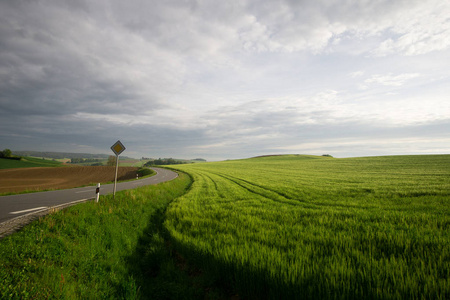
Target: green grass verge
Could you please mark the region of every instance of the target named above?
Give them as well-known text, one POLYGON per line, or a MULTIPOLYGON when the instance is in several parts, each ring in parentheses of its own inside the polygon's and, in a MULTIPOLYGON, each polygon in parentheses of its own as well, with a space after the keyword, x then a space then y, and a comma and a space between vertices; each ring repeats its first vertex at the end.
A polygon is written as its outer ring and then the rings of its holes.
POLYGON ((175 248, 192 264, 196 265, 215 282, 236 291, 243 298, 268 299, 450 299, 450 155, 400 156, 339 159, 301 156, 278 156, 212 163, 184 165, 174 167, 190 174, 194 180, 191 191, 170 204, 166 214, 165 224, 175 248))
POLYGON ((8 159, 0 158, 0 169, 24 168, 35 167, 55 167, 62 166, 62 163, 60 162, 46 159, 46 160, 38 158, 26 157, 24 157, 20 160, 12 160, 8 159))
POLYGON ((46 216, 25 227, 20 231, 0 241, 0 299, 120 299, 151 298, 156 299, 197 298, 202 291, 192 286, 188 275, 180 270, 164 239, 165 234, 162 225, 165 210, 169 202, 183 194, 190 186, 191 178, 183 173, 178 178, 169 182, 116 193, 115 201, 111 196, 102 196, 99 203, 91 202, 80 204, 46 216))
POLYGON ((151 176, 156 175, 156 171, 153 170, 149 168, 142 168, 142 167, 138 169, 137 173, 139 174, 139 178, 143 177, 147 177, 151 176))

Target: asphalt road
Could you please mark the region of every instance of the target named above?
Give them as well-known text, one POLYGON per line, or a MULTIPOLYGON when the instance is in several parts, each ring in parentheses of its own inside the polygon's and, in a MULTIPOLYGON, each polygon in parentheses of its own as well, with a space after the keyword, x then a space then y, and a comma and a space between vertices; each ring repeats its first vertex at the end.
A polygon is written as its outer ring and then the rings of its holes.
MULTIPOLYGON (((61 190, 5 196, 0 196, 0 223, 7 221, 20 216, 41 211, 59 205, 91 199, 96 197, 96 186, 85 187, 61 190)), ((156 184, 174 179, 179 175, 169 170, 158 168, 151 168, 158 173, 153 176, 144 179, 126 182, 121 182, 117 183, 116 191, 131 189, 146 185, 156 184)), ((112 194, 113 192, 114 183, 100 186, 100 202, 101 200, 101 195, 112 194)))

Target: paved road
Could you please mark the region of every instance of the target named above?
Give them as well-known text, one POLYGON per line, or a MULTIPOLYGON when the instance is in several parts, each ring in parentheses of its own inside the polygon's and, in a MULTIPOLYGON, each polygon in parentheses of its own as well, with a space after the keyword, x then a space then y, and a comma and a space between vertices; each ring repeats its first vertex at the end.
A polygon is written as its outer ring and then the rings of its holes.
MULTIPOLYGON (((22 216, 34 212, 38 212, 55 206, 88 199, 95 198, 95 194, 96 186, 88 186, 90 187, 75 188, 71 189, 42 192, 5 196, 0 196, 0 223, 7 221, 16 217, 22 216)), ((134 181, 117 183, 116 191, 131 189, 146 185, 150 185, 172 180, 178 176, 178 174, 169 170, 158 168, 151 168, 158 173, 151 177, 134 181)), ((114 184, 100 186, 100 195, 112 194, 114 184)))

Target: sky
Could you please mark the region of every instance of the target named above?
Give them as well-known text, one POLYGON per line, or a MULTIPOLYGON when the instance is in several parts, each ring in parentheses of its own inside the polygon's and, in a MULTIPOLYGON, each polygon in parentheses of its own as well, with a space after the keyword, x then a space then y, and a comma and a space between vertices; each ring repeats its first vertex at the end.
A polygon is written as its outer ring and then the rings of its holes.
POLYGON ((232 0, 228 1, 178 0, 153 1, 135 0, 64 1, 60 0, 0 0, 0 145, 2 149, 112 154, 110 147, 119 139, 126 147, 123 155, 136 158, 145 157, 203 158, 209 160, 237 159, 270 154, 329 154, 335 157, 450 153, 450 0, 232 0))

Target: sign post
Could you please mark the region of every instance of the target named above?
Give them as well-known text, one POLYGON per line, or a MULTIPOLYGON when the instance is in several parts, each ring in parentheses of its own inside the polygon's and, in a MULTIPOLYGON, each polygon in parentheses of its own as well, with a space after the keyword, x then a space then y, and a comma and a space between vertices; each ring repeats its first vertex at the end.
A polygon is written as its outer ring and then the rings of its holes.
POLYGON ((117 183, 118 167, 119 159, 119 155, 126 149, 124 145, 118 140, 115 144, 111 146, 111 150, 116 154, 116 163, 115 178, 113 194, 113 198, 115 199, 116 187, 117 183))

